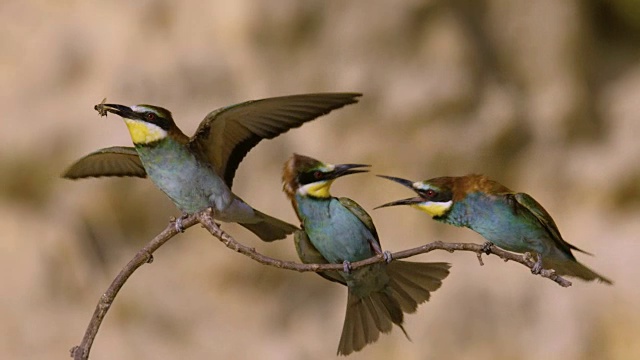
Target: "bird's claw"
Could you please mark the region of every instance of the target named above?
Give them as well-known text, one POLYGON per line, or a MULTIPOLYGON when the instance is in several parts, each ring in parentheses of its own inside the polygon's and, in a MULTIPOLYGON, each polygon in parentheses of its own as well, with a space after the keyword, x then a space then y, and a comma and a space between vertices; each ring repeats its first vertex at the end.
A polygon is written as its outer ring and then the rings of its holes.
POLYGON ((391 263, 393 259, 393 256, 391 252, 387 250, 382 253, 382 256, 387 264, 391 263))
POLYGON ((185 229, 183 225, 183 221, 187 216, 188 218, 188 214, 184 213, 179 217, 174 220, 174 222, 175 230, 179 233, 184 233, 185 231, 185 229))
POLYGON ((352 270, 351 263, 349 261, 345 260, 343 263, 343 270, 346 274, 350 274, 352 270))
POLYGON ((180 217, 176 219, 174 224, 175 226, 175 230, 179 233, 183 233, 185 230, 182 223, 182 217, 180 217))
POLYGON ((488 241, 482 245, 482 249, 481 249, 486 255, 490 255, 492 253, 491 248, 491 247, 495 245, 492 242, 488 241))
POLYGON ((537 275, 543 270, 542 262, 542 258, 541 254, 537 254, 537 259, 532 268, 531 269, 531 273, 537 275))

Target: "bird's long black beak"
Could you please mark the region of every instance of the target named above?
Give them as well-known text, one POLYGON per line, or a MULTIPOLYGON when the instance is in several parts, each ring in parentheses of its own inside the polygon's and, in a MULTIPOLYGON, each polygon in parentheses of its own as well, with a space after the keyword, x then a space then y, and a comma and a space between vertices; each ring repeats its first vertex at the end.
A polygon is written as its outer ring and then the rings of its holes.
POLYGON ((414 182, 411 181, 406 179, 395 177, 383 175, 376 175, 376 176, 390 180, 398 183, 415 191, 417 190, 413 187, 414 182))
POLYGON ((362 164, 338 164, 340 165, 335 165, 334 169, 329 175, 329 179, 335 179, 347 175, 359 173, 368 172, 368 170, 364 169, 357 169, 364 167, 370 167, 370 165, 362 164))
POLYGON ((101 103, 94 106, 94 109, 102 116, 106 116, 108 112, 118 115, 124 118, 130 119, 134 119, 139 116, 129 107, 124 105, 114 104, 109 104, 101 103))
POLYGON ((425 201, 423 198, 419 197, 415 197, 411 198, 408 198, 395 201, 391 202, 375 207, 374 209, 376 209, 393 206, 404 205, 412 205, 424 202, 425 201))
MULTIPOLYGON (((391 202, 375 207, 374 209, 378 209, 380 208, 393 206, 404 205, 411 205, 419 203, 424 202, 424 199, 418 196, 419 197, 408 198, 395 201, 391 202)), ((412 190, 417 192, 413 185, 415 183, 406 179, 395 177, 383 175, 376 175, 376 176, 390 180, 398 183, 412 190)))

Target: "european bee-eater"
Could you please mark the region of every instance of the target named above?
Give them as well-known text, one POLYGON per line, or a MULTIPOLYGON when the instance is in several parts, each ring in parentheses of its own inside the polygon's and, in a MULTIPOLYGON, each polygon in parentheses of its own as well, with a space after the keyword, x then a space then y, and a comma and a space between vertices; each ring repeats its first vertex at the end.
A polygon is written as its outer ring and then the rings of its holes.
POLYGON ((553 269, 557 274, 577 277, 588 281, 597 280, 612 285, 610 280, 596 273, 577 261, 571 250, 586 252, 567 242, 563 239, 552 217, 539 203, 526 193, 516 193, 501 184, 482 175, 470 175, 459 177, 440 177, 428 180, 414 182, 400 178, 380 175, 381 177, 397 182, 415 191, 418 196, 385 204, 379 207, 399 205, 409 205, 427 213, 435 220, 456 226, 469 228, 478 233, 491 243, 506 250, 521 253, 529 252, 536 254, 537 261, 532 271, 537 274, 542 269, 553 269))
POLYGON ((333 110, 358 101, 359 93, 318 93, 277 97, 245 102, 211 111, 200 124, 194 135, 190 139, 177 127, 169 111, 160 107, 148 105, 127 106, 115 104, 98 104, 95 108, 103 116, 110 112, 122 117, 130 133, 134 147, 112 147, 99 150, 79 159, 62 176, 71 179, 107 176, 123 176, 150 177, 157 187, 167 194, 184 214, 192 213, 211 207, 217 220, 228 222, 236 222, 248 229, 265 241, 281 239, 298 228, 254 209, 231 191, 233 179, 238 165, 249 151, 263 139, 271 139, 333 110))
POLYGON ((304 156, 294 154, 285 164, 283 174, 283 190, 291 201, 303 228, 295 233, 296 250, 303 263, 344 263, 346 271, 330 271, 319 274, 327 279, 348 286, 347 310, 337 354, 344 355, 361 350, 364 346, 377 340, 380 333, 391 332, 394 323, 403 330, 403 313, 414 313, 419 304, 428 300, 431 292, 439 288, 443 279, 449 274, 450 265, 446 263, 422 263, 399 261, 380 263, 348 272, 350 263, 383 254, 377 232, 370 216, 352 199, 332 197, 329 190, 332 183, 337 177, 367 171, 360 169, 368 165, 350 164, 332 165, 304 156))

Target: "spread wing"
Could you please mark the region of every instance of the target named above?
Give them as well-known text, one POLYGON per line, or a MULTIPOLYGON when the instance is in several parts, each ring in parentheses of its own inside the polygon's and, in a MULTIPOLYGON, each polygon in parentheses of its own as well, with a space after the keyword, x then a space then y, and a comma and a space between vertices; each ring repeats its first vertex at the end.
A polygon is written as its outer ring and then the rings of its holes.
POLYGON ((125 176, 146 177, 146 172, 136 151, 133 147, 121 147, 117 146, 98 150, 85 156, 77 161, 66 170, 61 176, 68 179, 77 179, 89 177, 116 176, 119 177, 125 176))
POLYGON ((235 173, 239 164, 248 152, 263 139, 271 139, 291 129, 299 126, 331 111, 356 102, 361 94, 355 93, 318 93, 270 98, 245 102, 215 110, 207 115, 190 141, 190 145, 198 148, 201 153, 205 153, 210 162, 229 187, 231 187, 235 173))
POLYGON ((563 239, 553 219, 547 211, 534 199, 526 193, 515 193, 513 196, 519 206, 523 207, 527 211, 534 215, 541 224, 547 229, 558 248, 562 249, 569 254, 571 249, 591 255, 591 254, 574 246, 563 239))
POLYGON ((378 234, 373 221, 368 213, 356 202, 351 199, 344 197, 340 197, 342 198, 338 198, 341 204, 351 211, 363 224, 367 227, 374 237, 374 240, 378 248, 381 249, 378 234))
MULTIPOLYGON (((329 263, 313 245, 310 241, 305 231, 301 230, 297 230, 294 234, 294 240, 296 251, 303 264, 325 264, 329 263)), ((328 280, 346 285, 346 283, 343 278, 337 271, 327 271, 323 272, 319 272, 318 274, 328 280)))

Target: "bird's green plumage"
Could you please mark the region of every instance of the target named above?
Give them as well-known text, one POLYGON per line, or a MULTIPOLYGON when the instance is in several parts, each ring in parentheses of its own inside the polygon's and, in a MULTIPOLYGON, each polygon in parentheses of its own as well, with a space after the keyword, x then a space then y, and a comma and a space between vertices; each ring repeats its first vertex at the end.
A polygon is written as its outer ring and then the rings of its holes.
MULTIPOLYGON (((197 154, 190 151, 187 145, 176 141, 169 136, 155 143, 148 145, 136 145, 136 149, 149 176, 159 188, 169 196, 180 210, 185 213, 193 213, 211 206, 224 217, 224 212, 232 203, 235 199, 230 190, 210 165, 198 159, 197 154)), ((253 217, 248 208, 247 217, 253 217)), ((220 220, 228 221, 230 219, 220 218, 220 220)))
POLYGON ((365 259, 375 255, 371 244, 379 242, 374 234, 349 207, 345 206, 339 199, 333 197, 322 199, 298 195, 296 198, 297 212, 301 219, 305 230, 314 245, 330 263, 339 263, 346 261, 354 262, 365 259))
MULTIPOLYGON (((319 274, 327 279, 348 286, 347 311, 337 354, 347 355, 354 351, 358 351, 368 344, 374 342, 379 338, 379 334, 390 332, 394 323, 407 335, 403 327, 404 312, 411 313, 416 311, 418 305, 430 298, 430 292, 437 290, 445 277, 449 274, 449 263, 419 263, 395 261, 389 264, 376 264, 349 272, 329 271, 319 274)), ((303 229, 296 232, 295 237, 296 249, 301 260, 305 263, 337 263, 345 261, 353 262, 374 256, 380 244, 372 219, 360 205, 348 198, 338 198, 321 199, 298 196, 296 200, 298 214, 303 222, 303 229)))
POLYGON ((527 252, 534 253, 541 257, 542 268, 553 269, 560 275, 566 275, 579 277, 585 280, 598 280, 611 284, 611 280, 593 271, 577 261, 571 250, 583 251, 565 241, 561 236, 556 224, 544 208, 528 195, 523 193, 493 195, 480 192, 468 193, 465 198, 454 203, 447 215, 434 219, 458 226, 465 226, 477 232, 489 241, 506 250, 522 253, 527 252))
POLYGON ((63 176, 74 179, 95 176, 148 176, 159 188, 169 196, 181 211, 189 214, 212 206, 217 220, 240 223, 266 241, 281 239, 294 231, 297 227, 257 211, 231 192, 231 186, 237 167, 248 151, 263 139, 273 138, 331 111, 356 102, 361 94, 353 93, 321 93, 285 96, 245 102, 216 110, 208 114, 201 123, 193 137, 189 138, 180 131, 168 110, 150 105, 129 106, 100 103, 95 109, 102 115, 112 112, 124 118, 134 142, 136 155, 129 148, 119 147, 104 149, 86 156, 73 165, 63 176))
MULTIPOLYGON (((298 255, 301 261, 306 264, 327 264, 329 263, 313 245, 304 230, 296 230, 294 233, 294 244, 298 255)), ((326 271, 317 273, 328 280, 340 283, 346 286, 346 282, 341 274, 337 271, 326 271)))
POLYGON ((356 202, 349 198, 343 197, 339 197, 338 201, 362 222, 362 223, 372 234, 375 239, 375 243, 380 246, 378 234, 372 219, 370 215, 356 202))
POLYGON ((539 263, 543 268, 555 270, 559 275, 575 276, 587 280, 599 280, 608 284, 612 281, 596 273, 576 260, 571 250, 584 251, 565 241, 551 216, 537 201, 527 194, 514 192, 500 184, 481 175, 470 175, 459 177, 441 177, 419 182, 414 182, 399 178, 382 176, 412 189, 420 196, 388 203, 382 206, 403 205, 413 205, 426 211, 446 203, 451 204, 444 212, 433 217, 435 220, 457 226, 469 228, 483 236, 488 241, 506 250, 521 253, 529 252, 539 256, 539 263))
MULTIPOLYGON (((324 164, 314 159, 295 154, 285 165, 283 177, 285 191, 290 198, 302 225, 302 230, 297 231, 294 238, 299 258, 305 263, 332 263, 353 262, 371 257, 381 253, 380 242, 372 219, 362 207, 349 198, 336 198, 329 195, 328 188, 336 177, 363 171, 352 169, 366 165, 349 164, 339 165, 324 164)), ((440 287, 442 280, 448 275, 449 263, 419 263, 396 261, 389 264, 378 263, 349 272, 327 271, 319 274, 327 279, 348 286, 347 311, 337 354, 346 355, 376 341, 382 333, 390 332, 394 323, 403 330, 403 312, 414 312, 419 304, 429 299, 430 293, 440 287)))
POLYGON ((556 251, 558 256, 566 256, 563 247, 555 247, 549 232, 545 226, 540 226, 540 222, 534 214, 518 203, 513 195, 492 195, 479 192, 470 193, 462 200, 454 202, 449 212, 445 215, 434 219, 453 225, 467 227, 477 232, 491 242, 500 247, 510 251, 519 252, 532 252, 549 255, 556 251), (552 241, 541 241, 537 239, 547 239, 552 241))
MULTIPOLYGON (((550 214, 533 198, 529 195, 525 193, 517 193, 513 195, 518 205, 524 208, 524 211, 528 211, 532 213, 539 222, 541 226, 548 230, 550 236, 557 247, 562 249, 566 253, 571 253, 570 250, 574 250, 591 255, 593 255, 563 240, 558 228, 550 214)), ((516 210, 516 214, 520 211, 516 210)))

